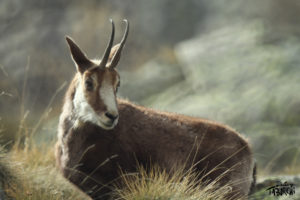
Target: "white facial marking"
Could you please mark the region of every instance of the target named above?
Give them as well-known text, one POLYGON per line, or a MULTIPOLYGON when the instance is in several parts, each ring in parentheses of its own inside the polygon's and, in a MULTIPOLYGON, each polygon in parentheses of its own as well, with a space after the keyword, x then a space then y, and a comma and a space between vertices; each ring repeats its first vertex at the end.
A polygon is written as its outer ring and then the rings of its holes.
MULTIPOLYGON (((77 86, 73 101, 75 113, 79 119, 79 120, 84 122, 88 121, 98 125, 102 127, 99 123, 99 117, 92 108, 87 101, 84 95, 83 88, 83 87, 80 81, 77 86)), ((75 126, 79 126, 80 125, 79 121, 76 121, 75 126)))
MULTIPOLYGON (((118 122, 118 118, 113 122, 112 126, 108 126, 106 125, 110 123, 110 119, 108 119, 105 115, 105 113, 100 114, 97 114, 87 101, 84 94, 83 84, 80 81, 77 86, 73 101, 74 109, 74 111, 77 117, 76 121, 74 121, 74 128, 80 128, 81 125, 82 127, 83 122, 90 122, 99 126, 103 128, 104 129, 109 130, 115 127, 115 126, 118 122)), ((106 106, 107 110, 110 114, 117 115, 118 113, 114 92, 114 88, 109 82, 104 80, 99 92, 101 98, 103 102, 106 106)))
POLYGON ((107 108, 107 110, 110 114, 117 115, 118 115, 118 111, 116 101, 114 90, 114 87, 108 79, 104 79, 100 88, 99 95, 100 93, 100 98, 102 99, 104 104, 107 108))

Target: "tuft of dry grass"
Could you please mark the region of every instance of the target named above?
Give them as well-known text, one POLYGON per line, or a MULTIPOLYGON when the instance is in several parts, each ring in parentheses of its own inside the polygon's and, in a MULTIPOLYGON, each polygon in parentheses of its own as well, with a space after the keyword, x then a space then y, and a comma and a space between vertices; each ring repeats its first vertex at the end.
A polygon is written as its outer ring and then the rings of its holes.
POLYGON ((87 199, 88 197, 82 193, 59 174, 55 167, 55 162, 53 148, 54 146, 52 141, 50 144, 45 144, 38 147, 34 145, 30 146, 31 147, 20 148, 16 145, 5 155, 6 164, 6 168, 11 172, 4 177, 6 179, 4 187, 7 195, 11 198, 17 200, 54 200, 67 199, 74 200, 87 199))
POLYGON ((138 173, 132 174, 123 174, 122 177, 125 183, 125 187, 115 190, 115 199, 124 200, 192 200, 197 200, 201 199, 206 200, 222 200, 232 189, 228 186, 218 187, 217 182, 215 181, 208 184, 204 184, 201 180, 197 178, 197 174, 190 170, 186 172, 183 168, 177 170, 171 175, 157 166, 153 166, 149 171, 142 167, 139 167, 138 173))

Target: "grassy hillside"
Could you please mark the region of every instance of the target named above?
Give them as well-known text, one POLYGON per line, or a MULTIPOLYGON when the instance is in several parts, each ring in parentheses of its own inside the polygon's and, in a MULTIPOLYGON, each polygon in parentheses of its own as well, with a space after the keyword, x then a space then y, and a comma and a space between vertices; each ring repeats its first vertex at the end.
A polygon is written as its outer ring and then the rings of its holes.
POLYGON ((2 152, 1 167, 6 170, 3 174, 3 187, 7 197, 17 200, 44 200, 77 199, 86 199, 86 196, 80 192, 72 185, 61 176, 55 168, 55 163, 52 145, 48 144, 39 147, 31 146, 27 146, 24 148, 20 148, 16 145, 8 152, 4 155, 2 152))

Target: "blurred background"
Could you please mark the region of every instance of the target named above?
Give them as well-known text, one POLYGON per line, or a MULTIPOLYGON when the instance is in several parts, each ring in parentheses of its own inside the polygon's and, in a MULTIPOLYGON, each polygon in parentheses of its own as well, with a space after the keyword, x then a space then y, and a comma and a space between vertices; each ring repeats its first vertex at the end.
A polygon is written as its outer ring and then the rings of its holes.
POLYGON ((293 0, 254 0, 250 1, 230 0, 187 0, 183 1, 161 0, 93 0, 89 1, 31 0, 1 0, 0 5, 0 115, 1 142, 4 144, 15 139, 18 132, 25 130, 35 132, 37 140, 46 142, 56 138, 56 130, 65 90, 75 71, 64 36, 69 34, 87 54, 90 58, 101 58, 111 32, 110 17, 116 22, 116 41, 120 40, 124 30, 123 18, 127 18, 131 26, 128 40, 118 67, 121 77, 121 85, 119 96, 145 106, 157 109, 211 119, 230 125, 248 138, 254 149, 254 154, 261 171, 290 174, 299 173, 300 169, 300 54, 300 2, 293 0))

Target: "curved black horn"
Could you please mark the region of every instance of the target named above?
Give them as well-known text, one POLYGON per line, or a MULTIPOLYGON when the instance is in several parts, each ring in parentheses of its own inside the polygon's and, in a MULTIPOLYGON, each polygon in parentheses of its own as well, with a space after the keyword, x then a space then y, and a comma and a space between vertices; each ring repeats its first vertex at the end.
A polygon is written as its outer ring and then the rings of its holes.
POLYGON ((120 59, 121 52, 123 48, 127 38, 129 30, 129 23, 126 19, 122 20, 126 23, 126 27, 125 32, 121 41, 119 44, 120 45, 117 51, 113 57, 111 62, 110 67, 115 68, 118 63, 120 59))
POLYGON ((109 57, 111 49, 113 44, 115 29, 114 23, 112 19, 110 19, 110 21, 112 25, 112 31, 111 35, 110 40, 106 48, 103 56, 101 61, 99 65, 100 68, 105 67, 109 57))

